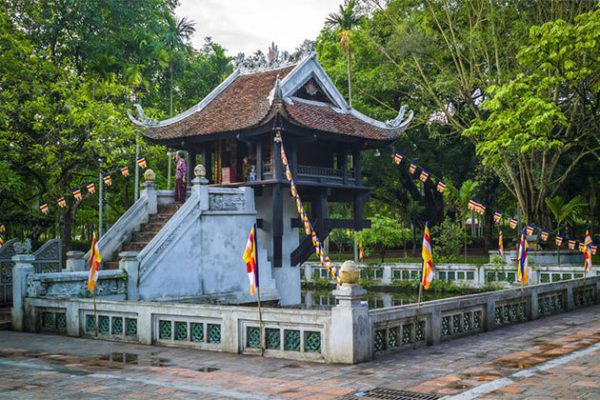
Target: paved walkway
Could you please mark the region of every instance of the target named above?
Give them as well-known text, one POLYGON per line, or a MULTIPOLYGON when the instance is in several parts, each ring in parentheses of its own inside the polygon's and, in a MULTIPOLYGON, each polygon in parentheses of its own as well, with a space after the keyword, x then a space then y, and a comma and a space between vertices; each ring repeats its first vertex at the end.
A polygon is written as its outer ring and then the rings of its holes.
POLYGON ((378 358, 374 361, 353 366, 323 364, 191 350, 139 345, 59 336, 0 331, 0 399, 294 399, 370 399, 353 394, 379 388, 385 388, 435 394, 452 399, 484 398, 489 399, 600 399, 600 306, 594 306, 571 313, 559 315, 445 343, 438 346, 418 348, 378 358))

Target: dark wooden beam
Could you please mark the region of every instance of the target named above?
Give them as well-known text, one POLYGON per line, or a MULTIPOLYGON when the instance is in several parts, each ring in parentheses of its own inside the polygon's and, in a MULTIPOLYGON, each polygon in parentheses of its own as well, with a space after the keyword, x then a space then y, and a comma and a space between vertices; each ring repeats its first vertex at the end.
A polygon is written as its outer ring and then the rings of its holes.
POLYGON ((196 166, 196 154, 197 154, 195 149, 190 149, 188 152, 188 167, 186 180, 188 188, 189 187, 191 187, 191 182, 194 176, 194 175, 193 171, 196 166))
POLYGON ((277 184, 273 186, 272 199, 272 236, 273 244, 272 263, 273 267, 282 267, 282 249, 283 227, 283 202, 281 190, 281 185, 277 184))

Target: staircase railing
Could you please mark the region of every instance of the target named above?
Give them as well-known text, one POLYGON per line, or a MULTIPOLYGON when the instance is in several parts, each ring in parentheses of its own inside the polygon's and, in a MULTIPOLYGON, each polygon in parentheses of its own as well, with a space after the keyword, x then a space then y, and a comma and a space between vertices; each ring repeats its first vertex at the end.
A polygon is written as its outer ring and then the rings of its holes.
MULTIPOLYGON (((149 199, 145 196, 141 196, 110 228, 98 241, 98 245, 104 261, 109 261, 112 256, 120 247, 125 241, 129 239, 142 223, 148 222, 152 210, 149 209, 149 199)), ((89 260, 90 253, 88 251, 85 256, 85 260, 89 260)))
POLYGON ((186 201, 151 240, 141 251, 137 258, 140 262, 140 269, 139 273, 140 283, 159 262, 164 252, 168 247, 177 237, 181 232, 186 230, 189 225, 197 222, 198 213, 200 212, 200 205, 201 197, 198 192, 192 191, 191 195, 186 201))

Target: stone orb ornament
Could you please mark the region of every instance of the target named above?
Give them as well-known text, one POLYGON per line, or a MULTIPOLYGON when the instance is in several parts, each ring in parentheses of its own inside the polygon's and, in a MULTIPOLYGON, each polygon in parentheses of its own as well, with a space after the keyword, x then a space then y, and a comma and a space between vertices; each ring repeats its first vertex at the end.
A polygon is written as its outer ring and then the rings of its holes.
POLYGON ((206 174, 206 170, 204 166, 202 164, 198 164, 194 169, 194 176, 197 178, 205 178, 206 174))
POLYGON ((144 177, 145 181, 149 182, 153 182, 156 180, 156 176, 155 172, 151 169, 147 169, 144 173, 144 177))
POLYGON ((340 276, 343 286, 349 286, 357 284, 359 280, 360 275, 359 270, 354 261, 348 260, 341 265, 340 271, 340 276))

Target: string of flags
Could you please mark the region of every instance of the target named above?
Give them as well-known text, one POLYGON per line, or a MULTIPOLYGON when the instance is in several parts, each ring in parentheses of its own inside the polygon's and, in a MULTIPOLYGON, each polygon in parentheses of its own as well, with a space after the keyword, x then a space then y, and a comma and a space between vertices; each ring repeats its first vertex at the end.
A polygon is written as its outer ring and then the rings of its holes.
POLYGON ((278 134, 275 139, 276 141, 280 142, 281 148, 281 159, 285 169, 285 175, 290 184, 290 192, 296 203, 297 211, 304 226, 305 234, 311 237, 311 239, 316 255, 320 262, 321 266, 325 267, 328 273, 330 273, 332 279, 336 279, 340 283, 339 275, 335 266, 331 261, 323 245, 319 239, 305 210, 301 200, 290 169, 287 157, 285 152, 283 143, 280 135, 278 134))
MULTIPOLYGON (((419 180, 424 183, 430 180, 436 185, 438 192, 443 193, 446 188, 446 183, 441 179, 430 173, 409 159, 404 155, 396 151, 392 157, 393 162, 398 165, 405 161, 409 161, 409 174, 414 175, 418 168, 421 170, 419 180)), ((487 209, 494 210, 494 215, 493 220, 497 225, 501 225, 506 219, 511 229, 516 229, 520 221, 516 218, 511 216, 506 216, 502 211, 493 209, 493 208, 475 199, 471 198, 467 204, 468 209, 481 216, 485 215, 487 209)), ((582 252, 585 252, 586 248, 590 250, 591 254, 595 255, 597 251, 597 246, 590 240, 587 245, 583 242, 579 243, 574 239, 568 238, 567 245, 569 249, 573 250, 577 248, 582 252)), ((527 224, 525 230, 526 234, 530 236, 539 230, 540 238, 543 242, 549 241, 551 232, 545 229, 536 226, 532 224, 527 224)), ((565 237, 558 234, 554 234, 556 247, 560 247, 565 241, 565 237)))
MULTIPOLYGON (((103 175, 102 178, 101 183, 89 182, 80 187, 76 187, 71 190, 70 195, 77 201, 81 201, 83 198, 83 189, 85 188, 88 194, 95 194, 97 185, 102 183, 106 186, 112 186, 113 180, 112 174, 118 171, 126 178, 130 176, 129 170, 128 166, 121 165, 117 168, 103 175)), ((48 214, 50 210, 50 206, 48 202, 44 201, 39 203, 39 209, 42 214, 48 214)), ((67 200, 66 196, 61 196, 55 201, 59 208, 63 208, 67 207, 67 200)), ((136 159, 136 164, 143 169, 147 168, 147 163, 144 156, 141 156, 136 159)))

